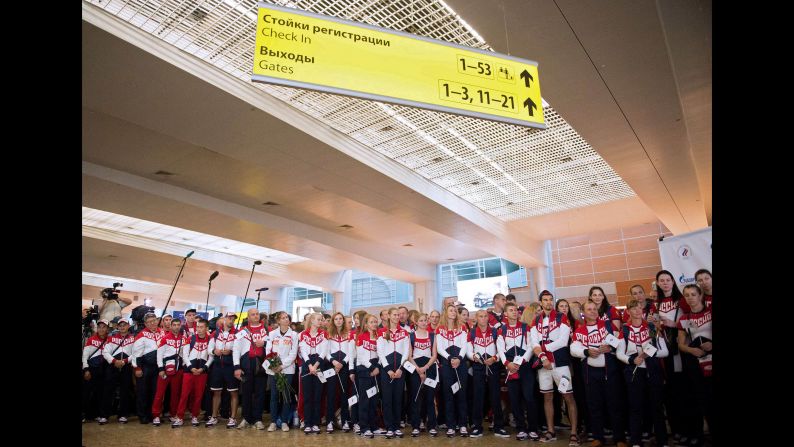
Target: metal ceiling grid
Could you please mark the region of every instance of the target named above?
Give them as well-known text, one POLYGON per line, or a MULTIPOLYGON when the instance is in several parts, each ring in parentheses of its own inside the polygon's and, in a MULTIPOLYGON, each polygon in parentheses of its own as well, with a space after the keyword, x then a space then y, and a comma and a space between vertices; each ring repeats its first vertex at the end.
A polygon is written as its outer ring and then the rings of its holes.
MULTIPOLYGON (((575 130, 550 106, 543 104, 547 130, 539 130, 402 106, 274 85, 254 84, 259 88, 427 178, 494 216, 508 221, 631 197, 635 194, 575 130)), ((257 0, 85 0, 90 3, 209 63, 248 83, 255 44, 257 0)), ((267 0, 274 4, 301 9, 487 50, 493 49, 441 0, 267 0)))

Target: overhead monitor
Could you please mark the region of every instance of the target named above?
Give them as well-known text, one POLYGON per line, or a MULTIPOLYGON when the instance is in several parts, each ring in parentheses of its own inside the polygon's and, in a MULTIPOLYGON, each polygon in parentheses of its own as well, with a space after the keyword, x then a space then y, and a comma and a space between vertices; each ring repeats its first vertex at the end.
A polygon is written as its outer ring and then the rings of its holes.
POLYGON ((493 296, 498 293, 508 294, 509 292, 507 275, 463 281, 457 281, 457 287, 458 301, 466 306, 467 309, 472 310, 486 309, 493 306, 493 296))

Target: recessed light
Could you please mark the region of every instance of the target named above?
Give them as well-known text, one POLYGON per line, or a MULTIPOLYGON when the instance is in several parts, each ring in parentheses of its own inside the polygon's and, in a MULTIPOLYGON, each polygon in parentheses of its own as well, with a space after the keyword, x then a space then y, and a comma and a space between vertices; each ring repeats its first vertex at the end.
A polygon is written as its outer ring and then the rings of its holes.
POLYGON ((471 182, 471 185, 478 185, 481 183, 478 181, 475 181, 471 182))
POLYGON ((440 157, 436 157, 432 159, 432 161, 437 163, 438 162, 444 161, 442 160, 444 159, 440 157))
POLYGON ((167 171, 159 170, 156 173, 155 171, 155 175, 166 176, 172 176, 177 174, 175 174, 167 171))
POLYGON ((456 259, 452 258, 448 258, 445 260, 449 261, 453 261, 456 259))
POLYGON ((509 206, 514 204, 514 202, 507 202, 508 207, 509 206))
POLYGON ((385 132, 393 130, 393 127, 389 125, 379 130, 382 132, 385 132))
POLYGON ((345 229, 347 229, 345 230, 354 228, 353 226, 346 224, 342 224, 344 225, 340 225, 339 228, 345 229))
POLYGON ((281 204, 279 204, 271 201, 267 201, 267 202, 262 203, 262 205, 269 206, 277 206, 281 204))
POLYGON ((565 163, 574 161, 573 160, 572 157, 568 156, 561 159, 561 162, 565 163))
POLYGON ((410 243, 406 243, 408 244, 403 244, 404 247, 413 247, 414 245, 410 243))

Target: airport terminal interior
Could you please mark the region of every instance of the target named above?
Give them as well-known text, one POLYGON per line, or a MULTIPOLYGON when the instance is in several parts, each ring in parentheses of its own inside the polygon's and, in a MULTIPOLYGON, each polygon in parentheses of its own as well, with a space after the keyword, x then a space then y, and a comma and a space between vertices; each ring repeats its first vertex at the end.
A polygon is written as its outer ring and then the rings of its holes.
MULTIPOLYGON (((548 289, 556 300, 584 303, 596 285, 619 312, 626 312, 634 284, 653 292, 659 270, 673 270, 666 257, 686 263, 696 243, 663 244, 708 233, 708 262, 674 277, 683 292, 698 268, 711 269, 712 181, 712 11, 711 0, 264 0, 82 0, 82 310, 101 304, 109 288, 125 303, 119 316, 129 318, 137 306, 150 306, 152 314, 183 318, 189 308, 205 319, 231 314, 238 325, 252 307, 270 316, 284 310, 295 324, 314 313, 351 315, 362 309, 373 315, 400 305, 429 315, 448 299, 466 308, 473 328, 477 310, 493 309, 495 293, 513 294, 522 311, 548 289), (390 58, 400 38, 450 54, 456 65, 467 46, 484 61, 501 60, 491 94, 532 84, 536 101, 517 96, 518 104, 488 99, 479 109, 458 100, 488 80, 490 65, 458 65, 459 80, 446 82, 432 64, 409 67, 393 61, 421 57, 418 50, 390 58), (299 31, 333 55, 334 31, 352 23, 363 36, 389 29, 393 47, 351 37, 342 44, 362 51, 361 64, 337 65, 322 56, 260 48, 261 27, 299 31), (395 93, 363 95, 332 89, 336 78, 363 91, 381 82, 369 70, 392 63, 394 68, 382 75, 395 93), (412 102, 412 76, 434 76, 446 98, 412 102), (288 70, 317 69, 318 76, 289 83, 255 75, 280 76, 288 70), (532 80, 509 64, 537 67, 532 80), (285 21, 289 10, 314 13, 285 21), (262 20, 260 9, 273 6, 272 15, 262 20)), ((248 446, 343 442, 353 446, 392 441, 414 446, 429 441, 427 432, 394 440, 334 432, 309 438, 299 426, 288 432, 226 429, 223 417, 215 427, 185 425, 175 430, 166 416, 161 427, 143 424, 133 410, 127 424, 89 420, 82 425, 84 446, 161 445, 177 442, 248 446)), ((510 438, 493 437, 486 422, 482 439, 440 436, 430 441, 444 446, 472 442, 500 445, 516 442, 516 428, 506 425, 510 438)), ((553 445, 569 445, 568 410, 553 445)), ((83 345, 103 317, 83 323, 83 345)), ((270 424, 268 400, 263 421, 270 424)), ((593 445, 584 433, 580 445, 593 445)))

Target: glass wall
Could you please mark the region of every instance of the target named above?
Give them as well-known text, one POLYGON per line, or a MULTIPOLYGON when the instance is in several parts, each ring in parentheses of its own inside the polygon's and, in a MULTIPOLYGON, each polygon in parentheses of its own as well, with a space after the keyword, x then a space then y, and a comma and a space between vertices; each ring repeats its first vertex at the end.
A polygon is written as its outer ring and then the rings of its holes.
POLYGON ((390 304, 398 304, 412 302, 414 301, 414 288, 413 284, 354 270, 352 274, 351 296, 352 298, 350 308, 354 310, 367 306, 378 306, 390 304))

